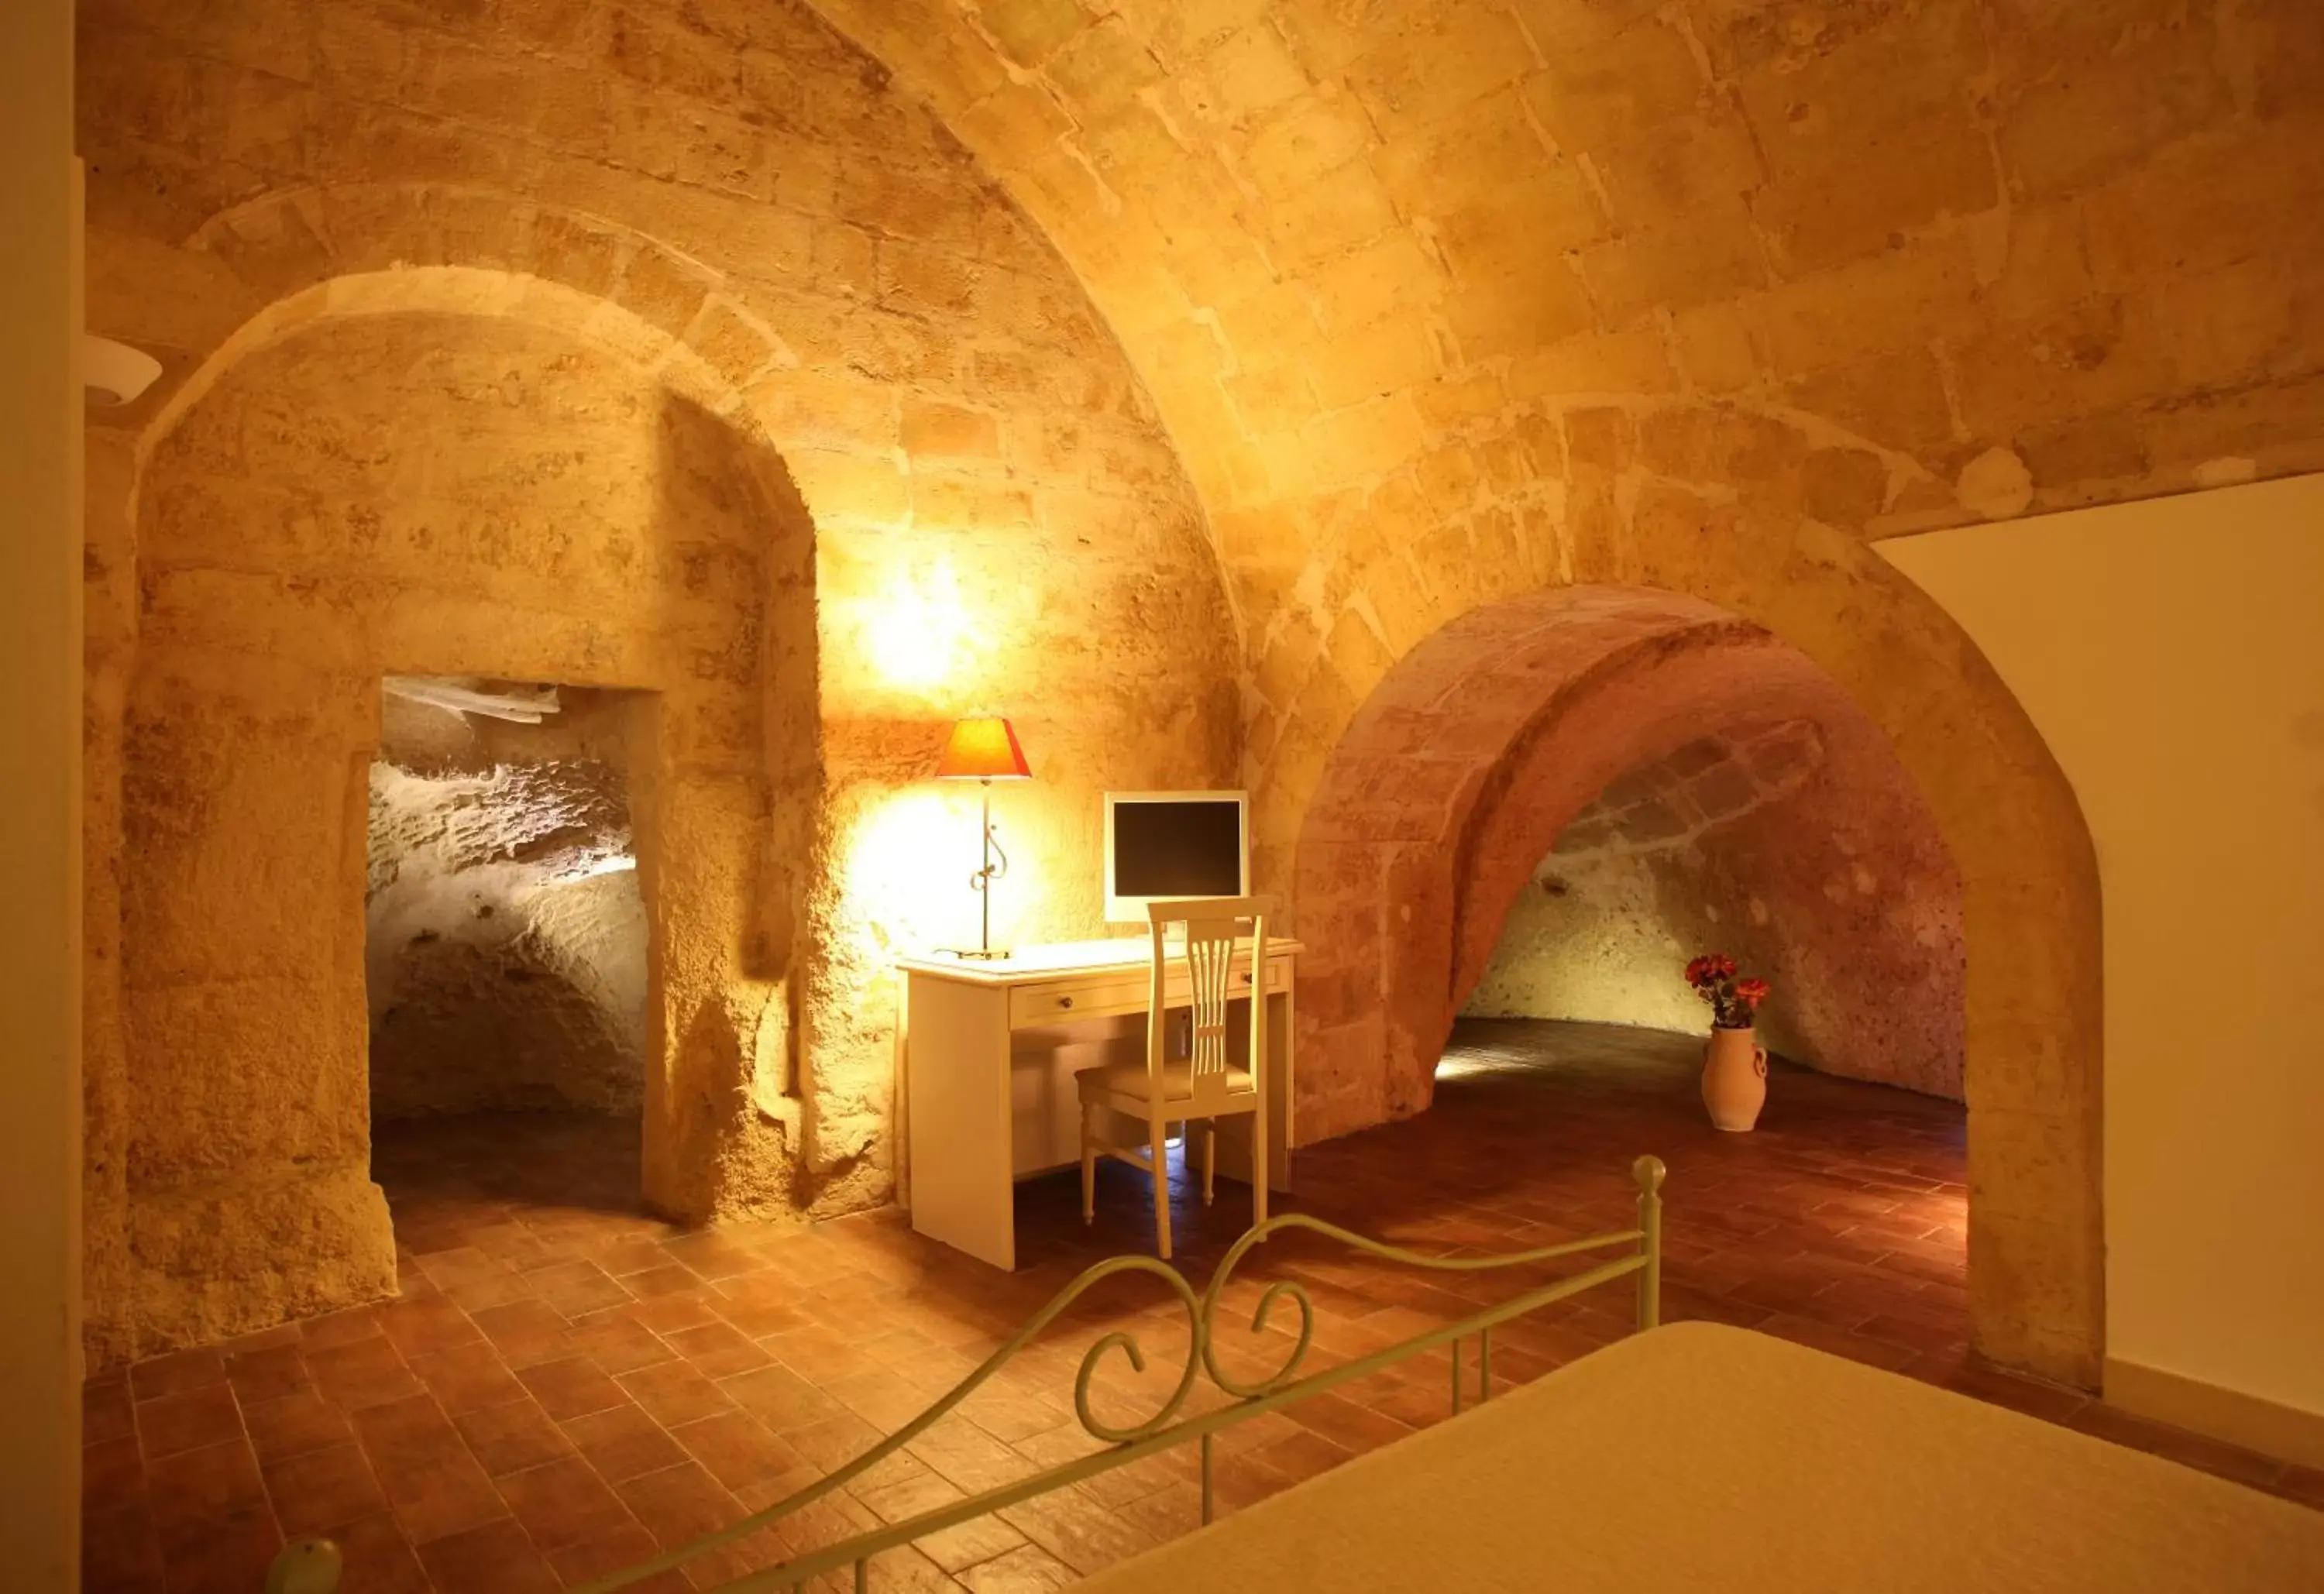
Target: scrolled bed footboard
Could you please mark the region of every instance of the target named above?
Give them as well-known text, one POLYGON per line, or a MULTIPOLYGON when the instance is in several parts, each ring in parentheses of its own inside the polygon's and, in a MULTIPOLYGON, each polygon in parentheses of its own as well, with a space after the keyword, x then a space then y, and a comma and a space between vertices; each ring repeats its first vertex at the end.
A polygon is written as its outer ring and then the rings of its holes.
MULTIPOLYGON (((575 1594, 609 1594, 736 1543, 797 1513, 862 1475, 924 1433, 996 1374, 1094 1285, 1121 1274, 1144 1273, 1159 1277, 1187 1312, 1189 1341, 1185 1365, 1168 1396, 1141 1421, 1111 1424, 1094 1412, 1090 1393, 1105 1355, 1118 1350, 1137 1373, 1146 1370, 1147 1357, 1133 1332, 1117 1329, 1102 1335, 1082 1355, 1074 1382, 1074 1406, 1078 1424, 1104 1448, 1023 1479, 743 1575, 720 1586, 723 1594, 798 1589, 821 1576, 852 1567, 857 1589, 866 1588, 870 1562, 882 1552, 1194 1441, 1201 1445, 1201 1516, 1213 1517, 1213 1439, 1225 1429, 1444 1345, 1452 1351, 1452 1408, 1458 1413, 1465 1394, 1460 1341, 1472 1336, 1478 1341, 1478 1398, 1490 1396, 1492 1328, 1544 1306, 1630 1275, 1637 1275, 1637 1326, 1650 1329, 1659 1322, 1663 1163, 1643 1155, 1631 1166, 1637 1191, 1637 1226, 1522 1252, 1480 1257, 1430 1256, 1371 1239, 1300 1212, 1274 1216, 1239 1238, 1200 1295, 1174 1267, 1148 1256, 1123 1256, 1095 1264, 1073 1279, 975 1369, 910 1422, 861 1455, 782 1500, 724 1529, 586 1585, 575 1594), (1482 1273, 1622 1246, 1626 1253, 1366 1356, 1300 1376, 1314 1338, 1314 1307, 1305 1285, 1292 1278, 1266 1285, 1250 1319, 1249 1332, 1264 1336, 1279 1304, 1287 1299, 1299 1316, 1296 1338, 1281 1365, 1260 1379, 1238 1377, 1223 1367, 1218 1354, 1224 1293, 1243 1259, 1270 1237, 1295 1230, 1314 1231, 1353 1250, 1399 1265, 1439 1272, 1482 1273), (1200 1378, 1205 1376, 1231 1402, 1198 1415, 1180 1417, 1200 1378)), ((334 1594, 340 1564, 337 1546, 310 1539, 285 1549, 268 1580, 269 1594, 334 1594)))

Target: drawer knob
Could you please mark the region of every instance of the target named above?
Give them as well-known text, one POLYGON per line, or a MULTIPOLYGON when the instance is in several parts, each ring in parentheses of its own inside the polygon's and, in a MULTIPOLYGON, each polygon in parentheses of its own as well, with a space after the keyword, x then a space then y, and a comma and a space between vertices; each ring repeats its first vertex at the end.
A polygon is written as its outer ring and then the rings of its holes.
POLYGON ((1244 983, 1249 984, 1253 982, 1254 975, 1250 972, 1246 971, 1241 973, 1240 978, 1244 983))
POLYGON ((1057 998, 1058 1005, 1061 1009, 1071 1009, 1074 1005, 1074 999, 1069 995, 1057 998))

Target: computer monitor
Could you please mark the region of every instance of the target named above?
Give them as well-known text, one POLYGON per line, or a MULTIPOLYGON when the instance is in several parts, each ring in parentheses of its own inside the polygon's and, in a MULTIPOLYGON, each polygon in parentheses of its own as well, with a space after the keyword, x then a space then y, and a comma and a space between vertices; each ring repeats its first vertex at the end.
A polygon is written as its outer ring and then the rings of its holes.
POLYGON ((1237 791, 1107 793, 1104 797, 1104 915, 1109 922, 1145 922, 1148 904, 1189 898, 1248 896, 1250 882, 1248 793, 1237 791))

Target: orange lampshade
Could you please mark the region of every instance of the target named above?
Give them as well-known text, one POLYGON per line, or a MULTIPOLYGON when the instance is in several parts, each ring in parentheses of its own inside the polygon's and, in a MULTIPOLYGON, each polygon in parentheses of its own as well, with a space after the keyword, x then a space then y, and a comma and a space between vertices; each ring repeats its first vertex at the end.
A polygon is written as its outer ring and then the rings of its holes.
POLYGON ((937 779, 1010 779, 1030 778, 1030 770, 1012 725, 1005 717, 991 716, 959 720, 954 726, 936 771, 937 779))

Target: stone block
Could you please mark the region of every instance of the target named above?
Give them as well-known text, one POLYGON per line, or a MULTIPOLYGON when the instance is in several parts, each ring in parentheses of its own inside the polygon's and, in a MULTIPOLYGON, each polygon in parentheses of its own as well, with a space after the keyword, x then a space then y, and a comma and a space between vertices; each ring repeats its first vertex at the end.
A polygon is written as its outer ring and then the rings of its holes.
POLYGON ((2004 253, 1997 279, 1983 289, 1980 295, 1990 314, 2005 319, 2030 319, 2051 314, 2090 294, 2094 286, 2082 236, 2081 212, 2074 207, 2012 207, 2004 253))
POLYGON ((1889 464, 1875 454, 1855 448, 1822 448, 1809 452, 1801 463, 1801 509, 1804 514, 1840 530, 1860 531, 1886 507, 1890 478, 1889 464))
POLYGON ((1526 83, 1528 104, 1554 139, 1566 150, 1598 149, 1652 130, 1694 111, 1708 85, 1683 33, 1659 17, 1646 19, 1603 40, 1545 54, 1545 69, 1526 83))
POLYGON ((1980 326, 1978 281, 1968 244, 1959 239, 1927 239, 1750 297, 1737 307, 1756 346, 1775 375, 1795 376, 1936 337, 1959 335, 1980 326))
POLYGON ((1532 65, 1530 45, 1511 14, 1497 8, 1446 7, 1421 14, 1412 32, 1397 36, 1347 64, 1350 85, 1379 122, 1391 131, 1434 123, 1512 83, 1532 65))
MULTIPOLYGON (((531 71, 532 59, 519 53, 480 48, 451 34, 414 30, 404 32, 401 81, 395 86, 394 99, 412 109, 458 122, 509 133, 530 133, 547 98, 558 91, 571 92, 579 75, 562 75, 569 80, 560 87, 557 78, 531 71)), ((584 79, 588 91, 595 91, 595 82, 584 79)))
POLYGON ((1258 189, 1269 195, 1295 193, 1348 164, 1371 144, 1370 130, 1360 108, 1351 102, 1333 102, 1311 94, 1295 98, 1247 130, 1236 165, 1258 189))
POLYGON ((2038 322, 1996 327, 1960 346, 1953 356, 1961 415, 1974 434, 2006 437, 2014 427, 2040 419, 2108 408, 2167 383, 2162 329, 2148 319, 2134 318, 2129 306, 2118 298, 2102 298, 2083 302, 2038 322))
POLYGON ((650 326, 675 339, 682 339, 718 282, 711 274, 654 248, 643 248, 631 257, 613 295, 616 302, 650 326))
POLYGON ((1514 7, 1534 44, 1544 57, 1600 48, 1626 30, 1635 26, 1661 8, 1652 0, 1514 0, 1514 7))
MULTIPOLYGON (((335 262, 331 246, 322 234, 320 207, 310 201, 245 207, 234 213, 225 226, 211 233, 205 242, 208 250, 225 262, 264 299, 281 299, 332 275, 335 262)), ((415 234, 415 241, 430 236, 422 230, 415 234)), ((434 263, 431 257, 416 263, 434 263)))
POLYGON ((1582 252, 1580 267, 1601 317, 1610 327, 1626 327, 1644 316, 1661 310, 1681 310, 1727 299, 1766 284, 1766 271, 1757 233, 1748 214, 1738 204, 1699 210, 1683 227, 1632 230, 1582 252))
POLYGON ((1302 428, 1298 438, 1316 469, 1335 480, 1346 482, 1391 470, 1413 456, 1421 446, 1425 433, 1408 398, 1400 393, 1329 412, 1302 428))
POLYGON ((917 245, 898 240, 881 240, 878 253, 878 278, 881 304, 901 312, 925 316, 954 316, 971 309, 981 269, 973 255, 917 245))
POLYGON ((733 390, 746 390, 771 368, 796 363, 762 321, 737 301, 720 294, 707 299, 684 340, 733 390))
POLYGON ((1395 659, 1367 622, 1351 612, 1343 613, 1334 624, 1325 650, 1331 667, 1355 702, 1363 700, 1394 665, 1395 659))
POLYGON ((1692 309, 1674 317, 1674 330, 1679 369, 1696 388, 1713 394, 1731 393, 1750 387, 1759 379, 1759 366, 1742 311, 1733 304, 1712 304, 1692 309))
POLYGON ((1013 485, 998 479, 914 469, 911 479, 912 518, 916 528, 929 529, 987 530, 1034 525, 1036 519, 1033 499, 1020 485, 1013 485))
POLYGON ((1636 430, 1629 416, 1620 410, 1606 406, 1567 411, 1563 417, 1566 457, 1575 467, 1618 473, 1629 467, 1636 444, 1636 430))
POLYGON ((1361 162, 1349 165, 1328 189, 1314 188, 1275 198, 1266 205, 1265 235, 1283 261, 1295 265, 1319 259, 1377 238, 1400 224, 1397 210, 1386 189, 1361 162))
POLYGON ((1417 317, 1398 314, 1334 337, 1306 367, 1316 395, 1324 408, 1333 409, 1400 392, 1435 378, 1441 364, 1434 338, 1417 317))
POLYGON ((2153 283, 2126 306, 2126 317, 2151 329, 2159 357, 2178 387, 2197 390, 2234 386, 2271 371, 2293 346, 2298 329, 2297 297, 2305 286, 2301 273, 2279 258, 2261 258, 2222 269, 2153 283))
POLYGON ((1910 12, 1888 14, 1877 26, 1809 59, 1745 72, 1738 83, 1745 111, 1770 164, 1770 182, 1754 207, 1775 236, 1784 263, 1794 270, 1814 270, 1878 252, 1900 234, 1946 216, 1986 210, 2000 198, 1988 145, 1974 117, 1967 87, 1985 68, 1985 45, 1977 9, 1966 0, 1944 0, 1910 12))
MULTIPOLYGON (((1953 424, 1944 378, 1933 355, 1923 347, 1877 355, 1804 376, 1785 385, 1787 401, 1813 414, 1848 414, 1854 430, 1873 442, 1904 452, 1941 447, 1952 438, 1953 424)), ((1965 397, 1962 406, 1974 430, 1980 423, 1965 397)))
POLYGON ((1334 334, 1370 325, 1393 313, 1410 318, 1441 294, 1446 279, 1443 269, 1410 233, 1394 232, 1343 258, 1321 263, 1305 274, 1305 282, 1324 327, 1334 334))
POLYGON ((960 114, 954 127, 963 140, 1001 170, 1029 164, 1053 152, 1056 143, 1074 132, 1074 124, 1047 94, 1037 88, 1010 82, 997 88, 960 114))
POLYGON ((1093 20, 1076 0, 981 0, 976 8, 978 18, 1010 60, 1023 68, 1037 68, 1093 20))
POLYGON ((1606 236, 1607 224, 1601 207, 1577 166, 1563 161, 1508 187, 1480 196, 1458 210, 1439 213, 1438 237, 1452 269, 1464 277, 1517 275, 1547 269, 1557 256, 1606 236))
POLYGON ((2130 412, 2117 411, 2073 419, 2048 426, 2023 428, 2015 436, 2015 447, 2030 473, 2038 493, 2045 502, 2052 493, 2110 494, 2096 484, 2136 480, 2147 475, 2152 466, 2137 420, 2130 412))
POLYGON ((1549 259, 1511 275, 1497 277, 1456 277, 1442 312, 1464 360, 1478 361, 1496 348, 1546 345, 1591 330, 1595 320, 1582 278, 1562 259, 1549 259))
POLYGON ((957 405, 908 398, 901 404, 900 438, 904 449, 914 457, 994 459, 1000 453, 999 423, 992 415, 957 405))
POLYGON ((2229 95, 2209 51, 2181 38, 2165 36, 2139 50, 2080 63, 2074 70, 2033 85, 2006 112, 1998 138, 2002 161, 2015 187, 2026 196, 2045 197, 2098 183, 2128 169, 2156 150, 2200 131, 2231 112, 2229 95))
POLYGON ((1730 487, 1747 499, 1769 495, 1788 502, 1794 498, 1807 445, 1800 431, 1786 423, 1738 410, 1707 408, 1662 411, 1642 419, 1638 426, 1641 460, 1650 471, 1679 480, 1730 487))

